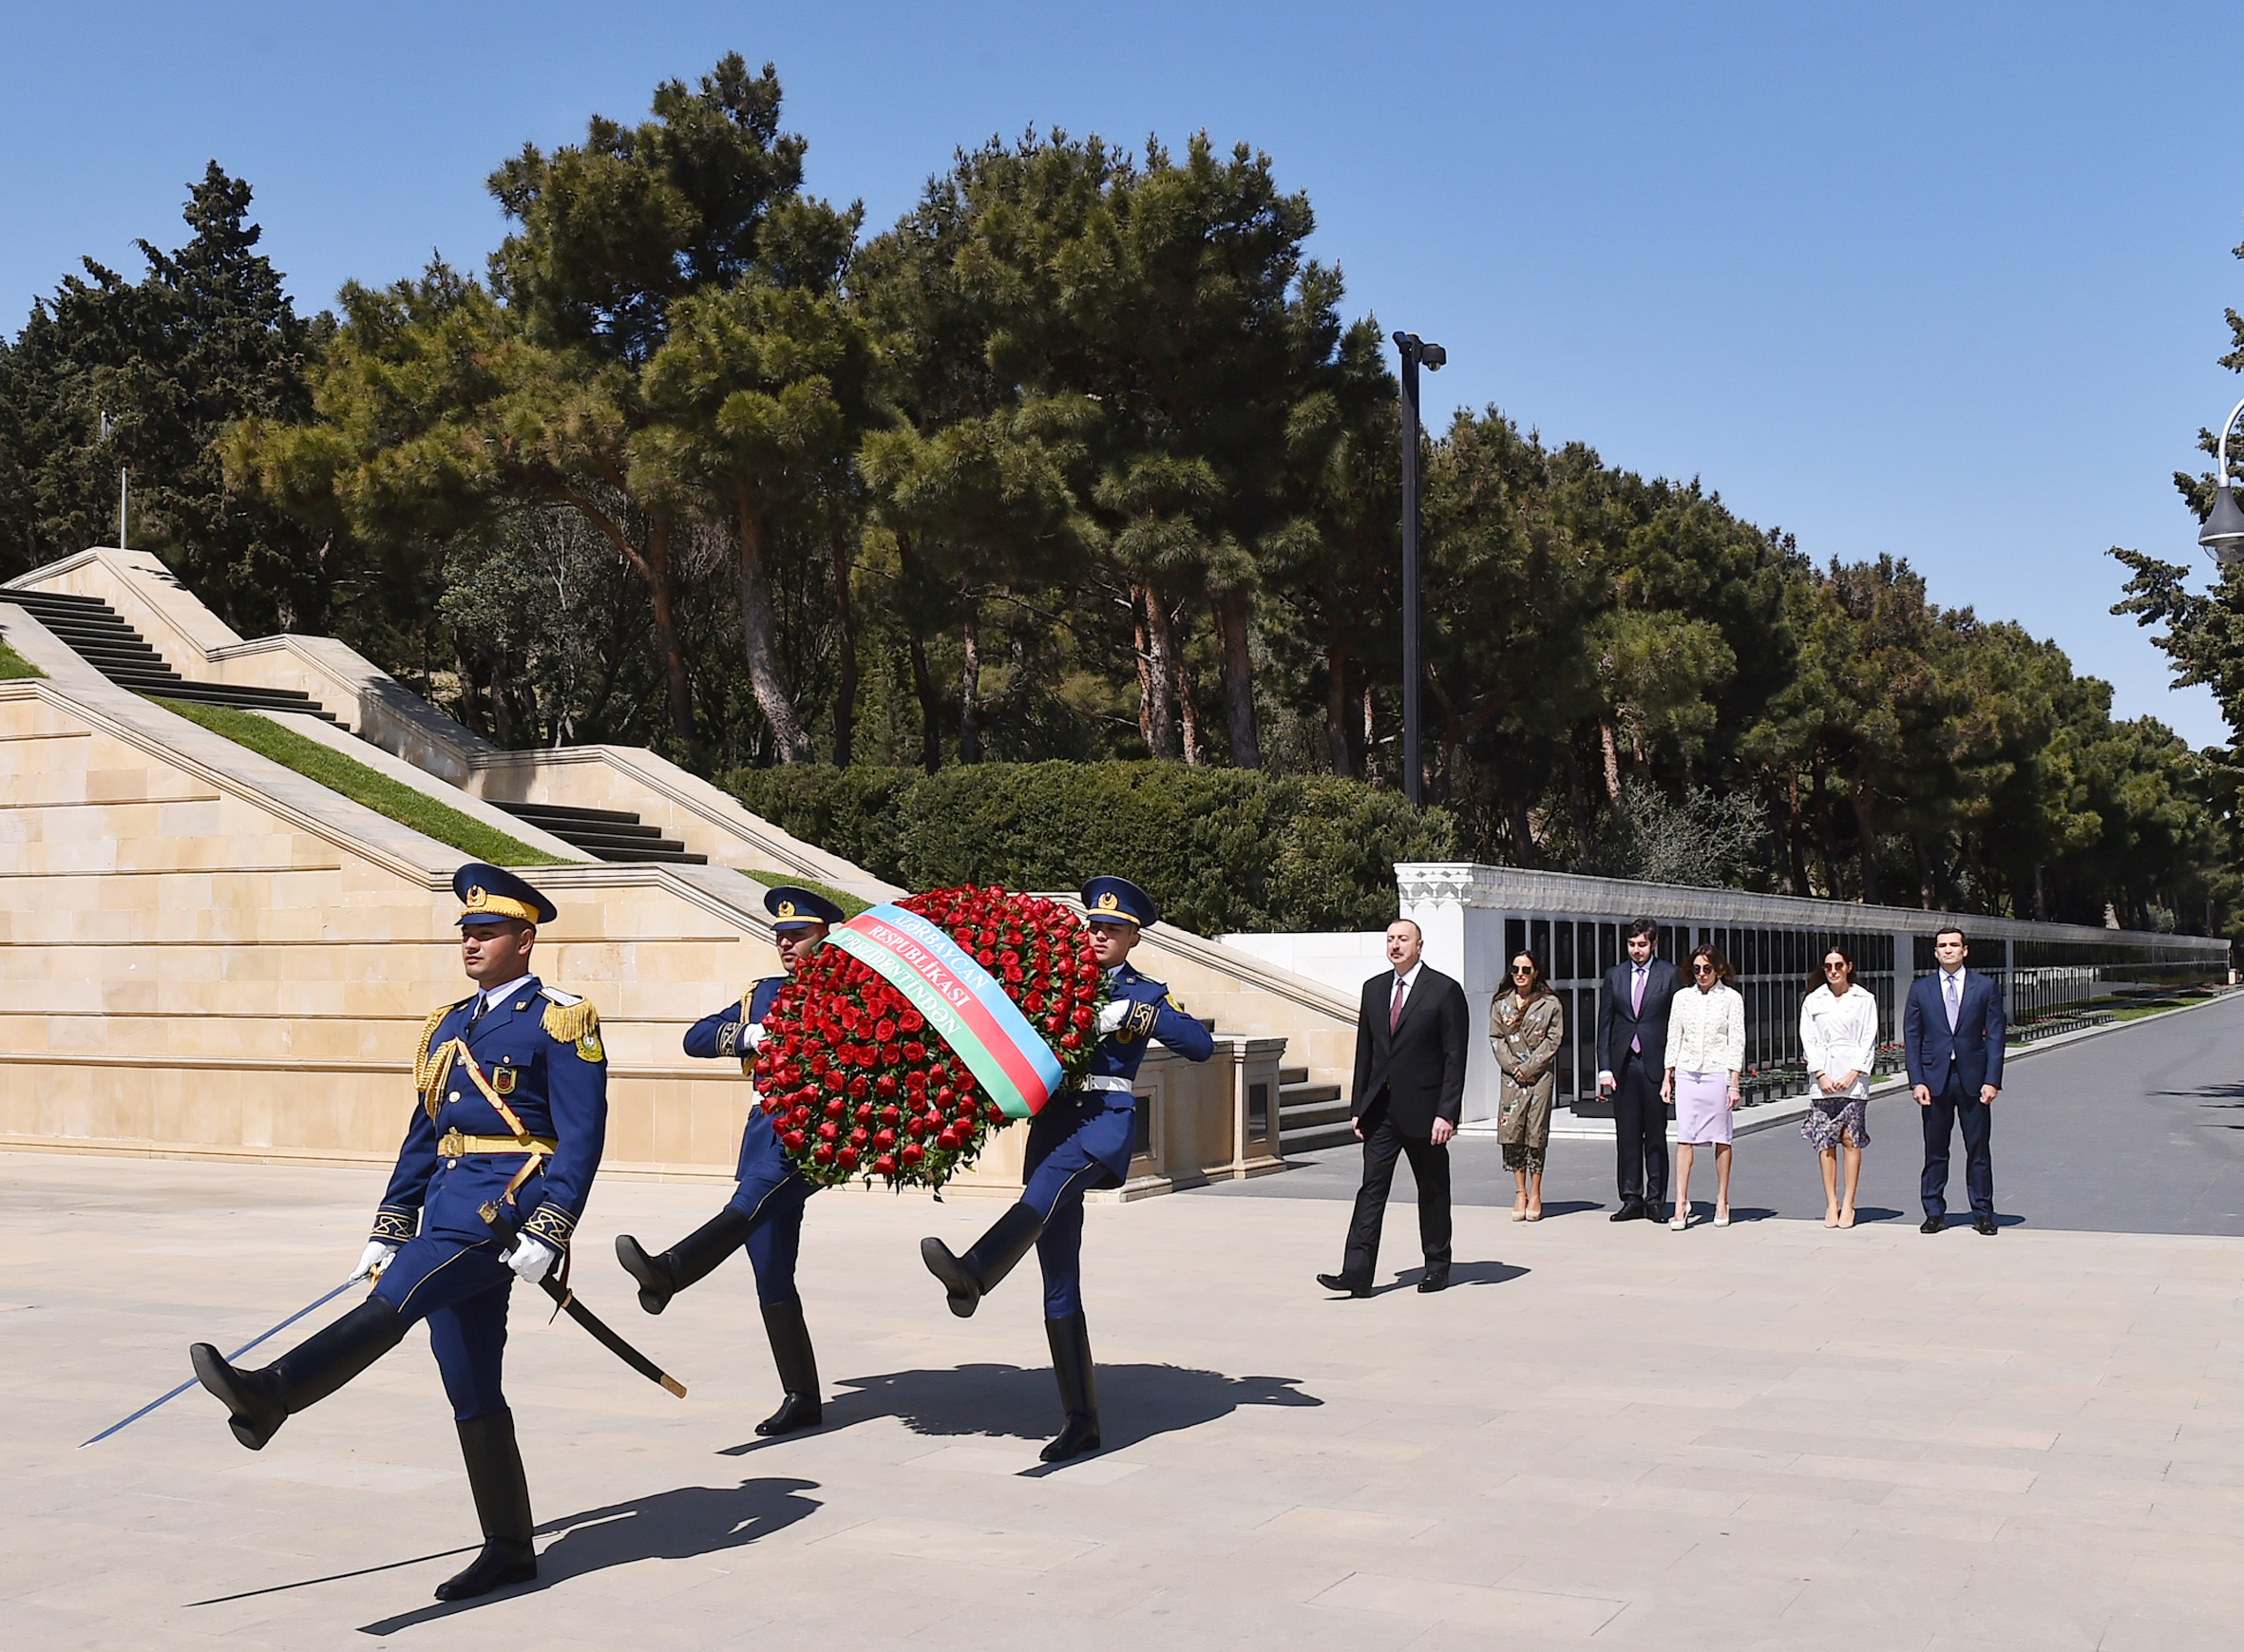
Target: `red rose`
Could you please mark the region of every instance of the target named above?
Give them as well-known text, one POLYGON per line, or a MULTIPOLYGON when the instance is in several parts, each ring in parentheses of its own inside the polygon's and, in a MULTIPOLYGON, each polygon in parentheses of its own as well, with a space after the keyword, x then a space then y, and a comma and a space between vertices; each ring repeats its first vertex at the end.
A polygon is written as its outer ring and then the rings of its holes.
POLYGON ((870 1088, 868 1080, 862 1075, 848 1080, 847 1092, 853 1100, 863 1101, 869 1093, 870 1088))
POLYGON ((885 1045, 895 1041, 897 1031, 894 1021, 883 1018, 877 1025, 875 1031, 875 1038, 880 1043, 885 1045))
POLYGON ((923 1043, 914 1040, 905 1043, 903 1047, 903 1057, 906 1062, 916 1066, 926 1060, 926 1048, 923 1043))
POLYGON ((856 1149, 850 1147, 843 1147, 835 1156, 837 1164, 845 1170, 855 1169, 859 1156, 856 1149))
POLYGON ((812 1157, 815 1163, 822 1166, 831 1164, 835 1158, 835 1150, 831 1145, 821 1144, 812 1150, 812 1157))
POLYGON ((892 1126, 899 1122, 902 1116, 901 1110, 896 1106, 892 1104, 881 1108, 878 1116, 883 1124, 892 1126))
POLYGON ((891 1155, 884 1154, 875 1159, 872 1168, 877 1174, 893 1176, 898 1167, 896 1159, 891 1155))
POLYGON ((839 1127, 836 1122, 829 1119, 818 1125, 816 1133, 821 1140, 829 1143, 835 1140, 839 1133, 839 1127))
POLYGON ((826 1117, 838 1119, 846 1112, 846 1103, 839 1097, 834 1097, 826 1102, 823 1111, 826 1117))
POLYGON ((906 1009, 898 1017, 900 1030, 906 1034, 917 1034, 924 1029, 924 1019, 917 1011, 906 1009))
POLYGON ((976 955, 976 961, 985 969, 995 966, 996 962, 996 955, 994 950, 985 944, 976 955))
POLYGON ((893 1073, 883 1073, 876 1078, 874 1087, 877 1092, 884 1097, 894 1096, 899 1088, 897 1079, 893 1073))
POLYGON ((1055 1013, 1043 1017, 1041 1024, 1046 1034, 1056 1035, 1062 1030, 1063 1017, 1055 1013))
POLYGON ((865 1128, 861 1126, 850 1130, 847 1140, 851 1147, 863 1147, 869 1138, 870 1132, 865 1128))
POLYGON ((897 1135, 893 1130, 884 1128, 874 1132, 872 1139, 875 1146, 883 1149, 892 1149, 896 1145, 897 1135))
POLYGON ((1072 1016, 1073 1026, 1079 1032, 1089 1032, 1094 1023, 1093 1014, 1088 1006, 1074 1009, 1072 1016))
POLYGON ((1080 1050, 1083 1046, 1082 1037, 1077 1032, 1071 1030, 1060 1035, 1059 1043, 1062 1049, 1071 1052, 1080 1050))
POLYGON ((783 1143, 791 1151, 800 1151, 804 1147, 807 1139, 804 1131, 797 1130, 791 1130, 785 1132, 782 1137, 783 1143))
POLYGON ((947 1150, 954 1150, 960 1146, 960 1137, 955 1128, 947 1126, 938 1134, 937 1141, 939 1148, 947 1150))
POLYGON ((903 1164, 907 1168, 915 1166, 922 1162, 925 1155, 923 1148, 916 1143, 908 1143, 903 1149, 900 1156, 903 1164))

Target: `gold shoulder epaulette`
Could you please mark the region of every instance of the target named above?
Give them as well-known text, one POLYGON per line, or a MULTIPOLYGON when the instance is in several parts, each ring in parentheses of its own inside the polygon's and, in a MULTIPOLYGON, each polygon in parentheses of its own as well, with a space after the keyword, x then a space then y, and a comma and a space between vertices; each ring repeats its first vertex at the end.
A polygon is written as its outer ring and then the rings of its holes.
POLYGON ((542 1016, 542 1028, 556 1042, 580 1043, 596 1036, 599 1024, 598 1011, 589 999, 580 998, 570 1003, 549 1002, 542 1016))

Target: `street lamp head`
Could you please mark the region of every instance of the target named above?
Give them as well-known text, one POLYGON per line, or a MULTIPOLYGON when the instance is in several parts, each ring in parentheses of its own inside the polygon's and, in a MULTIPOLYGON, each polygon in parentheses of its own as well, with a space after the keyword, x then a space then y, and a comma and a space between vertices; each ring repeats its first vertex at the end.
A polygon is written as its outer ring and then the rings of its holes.
POLYGON ((1447 354, 1444 347, 1423 341, 1415 333, 1398 331, 1392 336, 1406 365, 1413 366, 1423 365, 1428 370, 1437 370, 1446 364, 1447 354))
POLYGON ((2232 488, 2224 478, 2217 486, 2214 505, 2198 537, 2198 543, 2211 553, 2217 565, 2226 567, 2244 560, 2244 507, 2239 507, 2232 488))

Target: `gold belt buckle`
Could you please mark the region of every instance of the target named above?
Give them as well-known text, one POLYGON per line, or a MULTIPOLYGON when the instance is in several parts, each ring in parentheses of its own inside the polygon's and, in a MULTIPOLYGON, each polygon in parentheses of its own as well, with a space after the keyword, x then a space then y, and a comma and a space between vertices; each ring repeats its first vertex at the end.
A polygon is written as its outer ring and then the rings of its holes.
POLYGON ((447 1130, 438 1144, 439 1156, 454 1159, 463 1156, 466 1149, 466 1137, 455 1128, 447 1130))

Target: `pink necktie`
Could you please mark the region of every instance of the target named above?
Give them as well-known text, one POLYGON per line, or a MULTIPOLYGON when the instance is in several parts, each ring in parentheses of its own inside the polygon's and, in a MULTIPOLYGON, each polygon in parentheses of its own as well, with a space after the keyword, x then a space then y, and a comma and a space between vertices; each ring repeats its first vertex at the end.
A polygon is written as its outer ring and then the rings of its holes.
POLYGON ((1390 1013, 1390 1034, 1393 1034, 1398 1025, 1404 1000, 1406 988, 1404 978, 1398 975, 1395 981, 1390 1013))
MULTIPOLYGON (((1642 1009, 1646 972, 1643 967, 1634 971, 1632 997, 1632 1013, 1640 1017, 1642 1009)), ((1632 1038, 1630 1048, 1632 1053, 1642 1054, 1641 1035, 1632 1038)))

